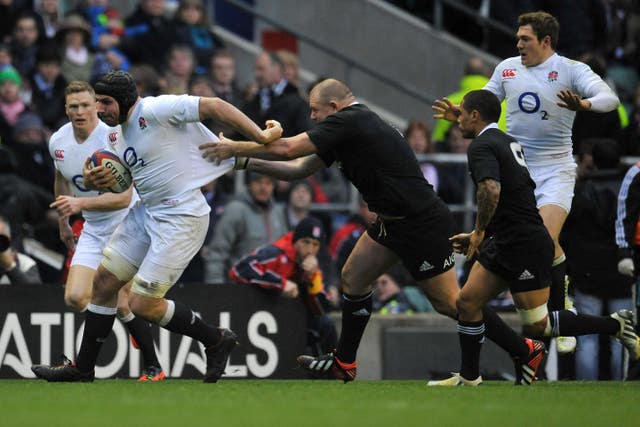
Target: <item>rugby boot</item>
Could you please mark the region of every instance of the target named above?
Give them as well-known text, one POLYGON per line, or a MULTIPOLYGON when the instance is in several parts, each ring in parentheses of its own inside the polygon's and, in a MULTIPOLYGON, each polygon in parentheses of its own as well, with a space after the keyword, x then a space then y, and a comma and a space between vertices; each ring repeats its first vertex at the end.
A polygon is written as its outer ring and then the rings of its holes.
POLYGON ((39 378, 44 379, 49 382, 94 382, 94 371, 86 372, 79 371, 74 362, 64 356, 62 364, 56 366, 48 365, 35 365, 31 367, 32 372, 39 378))
POLYGON ((620 323, 620 330, 616 333, 615 338, 624 345, 628 352, 630 360, 633 361, 640 359, 640 341, 635 331, 635 323, 633 319, 633 312, 623 309, 609 315, 620 323))
POLYGON ((164 372, 161 367, 151 365, 144 368, 142 374, 137 381, 153 381, 151 382, 159 381, 163 381, 166 376, 164 372))
POLYGON ((482 382, 482 377, 478 376, 475 380, 468 380, 463 377, 458 373, 452 371, 452 376, 449 378, 441 380, 434 380, 428 381, 427 385, 430 386, 479 386, 482 382))
POLYGON ((316 357, 307 355, 298 356, 296 360, 299 366, 312 373, 314 377, 318 378, 335 379, 343 380, 345 383, 355 380, 357 369, 357 362, 347 363, 340 361, 333 351, 327 354, 316 357))
POLYGON ((218 343, 205 349, 206 361, 206 371, 203 380, 206 383, 215 383, 224 373, 229 356, 238 343, 236 334, 229 329, 224 328, 220 328, 221 339, 218 343))
POLYGON ((535 381, 537 372, 547 353, 546 347, 542 341, 534 340, 528 338, 524 338, 529 348, 529 353, 527 357, 523 359, 518 358, 514 359, 516 378, 515 385, 531 385, 535 381))

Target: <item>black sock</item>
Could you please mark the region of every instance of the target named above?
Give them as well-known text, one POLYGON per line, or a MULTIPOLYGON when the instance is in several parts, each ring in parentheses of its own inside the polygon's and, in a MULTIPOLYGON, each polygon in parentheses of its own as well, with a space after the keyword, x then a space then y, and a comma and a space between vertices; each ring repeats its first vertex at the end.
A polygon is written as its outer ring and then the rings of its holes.
POLYGON ((485 331, 484 335, 495 343, 509 354, 513 358, 521 358, 526 357, 529 353, 529 349, 523 337, 517 333, 505 323, 503 319, 492 309, 485 306, 482 310, 485 327, 485 331))
POLYGON ((607 316, 596 316, 584 314, 577 314, 570 310, 560 310, 550 314, 550 320, 552 327, 552 336, 576 336, 594 334, 602 334, 615 335, 620 329, 620 323, 616 320, 607 316))
POLYGON ((483 320, 473 322, 469 322, 458 320, 458 326, 457 326, 460 343, 461 353, 461 364, 460 375, 468 380, 474 380, 479 377, 479 362, 481 346, 484 339, 484 331, 485 329, 483 320))
POLYGON ((157 357, 151 332, 151 324, 143 318, 137 316, 132 319, 124 323, 132 337, 133 337, 138 345, 143 357, 145 367, 153 366, 160 367, 160 364, 157 357))
POLYGON ((217 343, 221 337, 219 330, 205 323, 197 316, 185 305, 173 300, 174 308, 173 315, 167 323, 161 326, 172 332, 188 336, 202 343, 207 348, 217 343))
MULTIPOLYGON (((76 359, 76 367, 82 372, 89 372, 94 370, 97 358, 102 345, 112 330, 115 317, 115 308, 113 308, 113 314, 99 314, 93 311, 94 307, 92 304, 86 312, 85 325, 81 346, 76 359)), ((102 307, 96 307, 99 309, 108 309, 104 311, 109 311, 110 308, 102 307)))
POLYGON ((564 254, 554 260, 554 265, 552 266, 550 294, 547 306, 549 312, 565 309, 565 290, 566 262, 564 254))
POLYGON ((355 296, 343 294, 342 319, 341 335, 336 350, 336 354, 341 361, 347 363, 351 363, 355 361, 358 347, 372 311, 372 291, 367 294, 362 296, 355 296))

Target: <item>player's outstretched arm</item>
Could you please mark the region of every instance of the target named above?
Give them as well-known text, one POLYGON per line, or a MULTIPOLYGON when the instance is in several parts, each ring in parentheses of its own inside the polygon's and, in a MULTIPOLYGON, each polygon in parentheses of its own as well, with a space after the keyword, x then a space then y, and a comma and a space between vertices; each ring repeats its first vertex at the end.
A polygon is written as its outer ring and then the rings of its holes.
POLYGON ((311 155, 288 161, 271 161, 252 158, 248 158, 246 169, 268 175, 280 180, 289 181, 302 179, 311 175, 317 171, 326 167, 322 159, 316 154, 311 155))
POLYGON ((229 125, 252 140, 260 144, 266 144, 276 140, 282 136, 282 129, 281 124, 274 120, 270 120, 266 122, 266 128, 263 130, 241 111, 231 104, 219 98, 204 98, 200 98, 199 109, 200 120, 209 118, 229 125))
POLYGON ((225 138, 221 132, 219 141, 206 143, 199 146, 203 158, 214 162, 234 157, 247 157, 258 158, 268 160, 290 160, 316 153, 317 149, 305 132, 289 138, 281 138, 267 144, 262 145, 252 141, 236 141, 225 138))
POLYGON ((447 98, 445 97, 441 99, 436 100, 432 108, 435 112, 433 117, 436 119, 443 119, 448 121, 455 122, 460 114, 460 109, 459 105, 454 104, 447 98))

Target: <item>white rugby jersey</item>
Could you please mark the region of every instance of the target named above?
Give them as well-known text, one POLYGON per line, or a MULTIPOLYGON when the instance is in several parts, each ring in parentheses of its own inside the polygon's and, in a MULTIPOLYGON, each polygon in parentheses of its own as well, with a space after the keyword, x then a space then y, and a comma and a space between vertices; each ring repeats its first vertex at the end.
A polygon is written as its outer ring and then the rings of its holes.
MULTIPOLYGON (((108 143, 109 137, 114 138, 116 130, 99 121, 98 125, 84 142, 80 144, 75 139, 71 123, 67 123, 52 135, 49 141, 49 152, 54 161, 55 168, 62 174, 69 184, 74 197, 95 197, 102 193, 84 188, 82 171, 86 159, 91 156, 93 152, 99 149, 109 149, 108 143)), ((82 214, 86 222, 98 227, 115 228, 127 214, 128 208, 112 211, 103 211, 83 210, 82 214)), ((138 200, 134 190, 130 206, 138 200)))
POLYGON ((493 75, 484 88, 496 94, 500 101, 507 98, 506 109, 507 133, 517 139, 524 149, 526 161, 532 164, 549 162, 553 159, 566 156, 570 158, 572 150, 572 127, 576 112, 557 106, 561 101, 556 95, 562 90, 569 90, 585 98, 590 98, 598 94, 606 94, 605 102, 593 103, 592 111, 610 111, 617 107, 619 101, 617 97, 604 81, 585 64, 577 61, 571 60, 555 53, 539 66, 527 67, 522 65, 520 56, 506 59, 496 66, 493 75))
POLYGON ((112 146, 129 167, 138 193, 143 204, 151 211, 160 211, 198 216, 207 214, 210 209, 200 190, 201 186, 221 176, 233 168, 234 158, 225 160, 218 166, 202 158, 198 145, 203 143, 219 140, 212 132, 199 122, 199 97, 184 95, 163 95, 156 97, 146 97, 140 100, 128 120, 121 125, 122 133, 112 146))

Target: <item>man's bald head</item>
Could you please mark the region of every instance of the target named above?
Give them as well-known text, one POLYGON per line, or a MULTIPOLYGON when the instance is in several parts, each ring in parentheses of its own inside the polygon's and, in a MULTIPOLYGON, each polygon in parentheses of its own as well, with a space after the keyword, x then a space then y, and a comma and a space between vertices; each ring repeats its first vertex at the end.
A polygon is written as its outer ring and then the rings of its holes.
POLYGON ((355 99, 349 87, 340 81, 335 79, 326 79, 317 84, 312 90, 311 93, 316 95, 319 102, 323 104, 327 105, 332 101, 339 105, 346 103, 349 104, 355 99))
POLYGON ((311 91, 309 101, 311 113, 311 118, 314 122, 319 123, 326 119, 330 115, 345 108, 354 102, 355 98, 349 88, 343 83, 334 79, 326 79, 316 85, 311 91))

